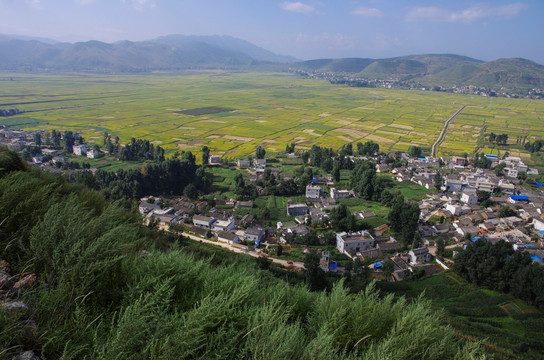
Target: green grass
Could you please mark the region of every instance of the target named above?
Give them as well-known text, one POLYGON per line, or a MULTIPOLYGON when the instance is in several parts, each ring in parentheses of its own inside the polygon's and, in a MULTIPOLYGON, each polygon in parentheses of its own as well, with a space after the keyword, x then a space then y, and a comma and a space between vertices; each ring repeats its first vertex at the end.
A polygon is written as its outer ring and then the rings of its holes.
POLYGON ((410 181, 406 181, 402 182, 394 182, 394 189, 398 190, 402 193, 405 198, 410 200, 419 201, 425 198, 427 194, 432 194, 430 193, 436 192, 435 189, 427 189, 424 187, 410 181))

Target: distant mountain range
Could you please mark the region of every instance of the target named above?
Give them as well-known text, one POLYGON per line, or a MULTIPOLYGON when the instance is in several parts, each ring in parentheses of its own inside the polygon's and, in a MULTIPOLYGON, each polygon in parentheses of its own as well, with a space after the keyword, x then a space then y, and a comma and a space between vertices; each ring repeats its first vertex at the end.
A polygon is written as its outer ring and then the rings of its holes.
POLYGON ((95 41, 72 43, 61 43, 49 39, 31 38, 8 35, 0 35, 0 70, 35 71, 49 70, 64 71, 122 72, 138 72, 164 70, 178 70, 194 68, 240 68, 250 66, 257 66, 268 63, 289 63, 297 60, 293 57, 278 55, 243 40, 227 36, 197 36, 169 35, 150 40, 137 42, 125 41, 110 43, 95 41))
POLYGON ((294 57, 278 55, 243 40, 227 36, 200 36, 168 35, 149 40, 136 42, 126 41, 107 43, 96 41, 64 43, 49 39, 10 35, 0 35, 0 71, 75 71, 117 73, 160 71, 171 71, 189 69, 280 70, 288 69, 315 73, 329 73, 371 80, 382 80, 417 83, 426 86, 447 87, 469 85, 498 89, 502 87, 525 89, 544 88, 544 66, 528 60, 519 58, 502 59, 486 62, 458 55, 441 54, 414 55, 385 59, 355 58, 298 61, 294 57))
POLYGON ((294 69, 316 73, 348 74, 353 77, 376 80, 384 80, 419 83, 425 86, 438 86, 448 88, 454 86, 472 85, 480 87, 497 88, 503 87, 524 89, 531 88, 544 88, 544 66, 528 60, 519 58, 511 58, 485 62, 464 56, 445 54, 427 54, 425 55, 414 55, 385 59, 352 58, 342 59, 320 59, 300 62, 290 65, 294 69))

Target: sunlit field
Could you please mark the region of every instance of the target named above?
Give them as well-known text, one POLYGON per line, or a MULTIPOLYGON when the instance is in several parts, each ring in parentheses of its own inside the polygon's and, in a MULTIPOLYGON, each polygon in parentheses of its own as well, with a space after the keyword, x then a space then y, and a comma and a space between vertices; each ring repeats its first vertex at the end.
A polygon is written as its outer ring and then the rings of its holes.
MULTIPOLYGON (((233 159, 253 153, 258 144, 270 152, 284 151, 286 143, 296 142, 296 150, 309 149, 313 144, 336 148, 348 142, 376 141, 385 150, 406 150, 413 145, 429 148, 439 135, 446 120, 463 105, 468 106, 450 125, 437 155, 471 153, 491 146, 482 139, 485 132, 508 133, 510 153, 523 154, 522 144, 515 145, 519 136, 527 136, 526 142, 544 137, 544 101, 495 98, 429 92, 347 87, 332 85, 325 81, 305 79, 286 73, 238 73, 197 71, 173 74, 126 75, 62 74, 0 74, 0 109, 16 107, 25 113, 9 118, 0 118, 0 124, 29 130, 42 129, 72 130, 80 132, 86 139, 100 144, 103 132, 118 135, 124 144, 132 137, 148 139, 172 152, 176 149, 198 151, 206 144, 213 154, 220 154, 233 159)), ((529 155, 521 154, 530 162, 529 155)))

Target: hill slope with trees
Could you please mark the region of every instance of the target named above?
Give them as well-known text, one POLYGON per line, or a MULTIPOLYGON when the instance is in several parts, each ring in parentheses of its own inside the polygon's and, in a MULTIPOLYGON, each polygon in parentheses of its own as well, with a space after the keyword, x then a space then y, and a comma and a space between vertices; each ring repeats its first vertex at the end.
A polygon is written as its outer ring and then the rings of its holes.
MULTIPOLYGON (((58 175, 28 170, 16 155, 0 148, 0 255, 2 259, 2 274, 33 274, 36 281, 23 287, 15 294, 2 294, 0 313, 0 357, 11 358, 28 349, 45 359, 209 359, 359 359, 463 359, 486 358, 478 343, 461 343, 452 329, 444 323, 441 313, 434 313, 428 303, 421 298, 412 303, 389 295, 381 298, 371 285, 360 294, 350 294, 339 281, 330 292, 311 292, 301 286, 293 286, 272 276, 269 272, 257 270, 245 257, 232 260, 217 253, 210 257, 206 253, 187 250, 184 239, 168 234, 160 234, 142 226, 138 215, 127 210, 117 203, 108 203, 99 192, 67 183, 58 175), (14 295, 20 304, 16 308, 4 305, 14 303, 14 295)), ((9 277, 2 277, 2 287, 11 286, 9 277)))

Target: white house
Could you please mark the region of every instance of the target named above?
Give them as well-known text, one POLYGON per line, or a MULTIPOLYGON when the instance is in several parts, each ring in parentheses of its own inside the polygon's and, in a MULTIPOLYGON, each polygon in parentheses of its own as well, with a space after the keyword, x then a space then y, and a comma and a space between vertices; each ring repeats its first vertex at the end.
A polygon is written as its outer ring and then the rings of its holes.
POLYGON ((478 179, 476 185, 477 190, 480 191, 484 191, 492 193, 495 190, 496 184, 486 179, 478 179))
MULTIPOLYGON (((347 250, 351 249, 357 252, 363 251, 375 247, 375 240, 371 234, 365 230, 352 233, 340 232, 342 233, 336 233, 336 246, 339 252, 347 254, 347 250)), ((348 254, 348 256, 352 256, 348 254)))
POLYGON ((212 225, 212 230, 219 231, 224 231, 231 230, 235 228, 235 221, 234 217, 230 217, 229 219, 225 220, 216 220, 212 225))
POLYGON ((76 155, 81 156, 85 156, 87 152, 88 148, 86 145, 82 144, 83 145, 74 145, 73 148, 73 153, 76 155))
POLYGON ((247 159, 238 159, 237 162, 237 166, 240 168, 248 168, 250 165, 250 161, 247 159))
POLYGON ((506 167, 508 168, 504 168, 504 170, 506 174, 507 177, 513 178, 517 178, 519 173, 517 169, 516 168, 512 168, 506 167))
POLYGON ((99 150, 89 149, 87 150, 87 154, 86 156, 91 159, 95 159, 100 158, 104 156, 104 153, 99 150))
POLYGON ((342 199, 349 198, 350 196, 350 191, 348 190, 338 190, 334 188, 331 188, 330 193, 331 198, 336 199, 342 199))
POLYGON ((227 231, 219 231, 217 234, 217 240, 221 242, 224 242, 228 244, 237 244, 239 241, 239 237, 235 233, 227 231))
POLYGON ((539 231, 544 230, 544 220, 541 218, 533 218, 533 220, 532 225, 533 225, 535 230, 539 231))
POLYGON ((460 192, 463 186, 463 182, 459 180, 451 179, 447 179, 445 182, 445 190, 451 192, 460 192))
POLYGON ((200 227, 202 228, 211 229, 213 225, 213 224, 217 219, 213 217, 210 217, 198 215, 194 215, 193 218, 193 222, 194 226, 200 227))
POLYGON ((478 203, 478 198, 476 194, 474 193, 464 192, 461 196, 460 201, 468 205, 477 205, 478 203))
POLYGON ((221 156, 219 155, 210 155, 208 161, 209 165, 220 165, 221 163, 221 156))
POLYGON ((410 260, 410 264, 412 265, 424 263, 428 262, 432 260, 432 256, 429 252, 428 248, 424 247, 415 249, 409 251, 410 260))
POLYGON ((459 204, 456 204, 448 203, 445 208, 448 211, 453 215, 455 216, 459 216, 470 212, 470 208, 468 206, 464 206, 459 204))
POLYGON ((244 238, 245 240, 254 241, 261 241, 264 237, 265 233, 263 229, 261 228, 254 227, 246 230, 245 230, 244 234, 244 238))
POLYGON ((316 199, 320 198, 321 194, 321 187, 312 185, 307 185, 306 188, 306 198, 316 199))

